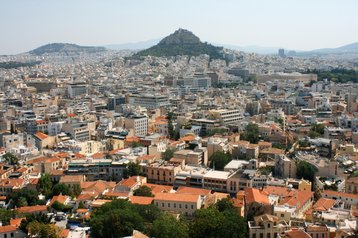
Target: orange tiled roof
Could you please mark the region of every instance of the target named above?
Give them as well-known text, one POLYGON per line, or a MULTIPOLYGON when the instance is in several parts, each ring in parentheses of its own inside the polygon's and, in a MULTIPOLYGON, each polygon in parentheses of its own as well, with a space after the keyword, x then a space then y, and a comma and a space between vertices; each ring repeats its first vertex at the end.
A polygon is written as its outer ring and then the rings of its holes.
POLYGON ((311 236, 304 231, 299 229, 293 229, 291 230, 286 232, 286 235, 290 238, 311 238, 311 236))
POLYGON ((300 191, 296 190, 296 192, 294 196, 289 196, 283 199, 280 203, 281 205, 286 204, 295 207, 300 208, 309 200, 313 198, 313 195, 314 193, 310 191, 300 191))
POLYGON ((37 158, 36 158, 26 161, 26 164, 35 164, 39 163, 44 162, 48 159, 52 157, 39 157, 37 158))
POLYGON ((99 193, 103 193, 106 189, 111 189, 115 187, 116 183, 114 182, 110 182, 99 180, 95 181, 82 182, 80 186, 81 186, 82 190, 82 191, 87 192, 91 191, 95 191, 99 193))
POLYGON ((55 157, 65 158, 70 157, 69 153, 65 152, 60 152, 53 155, 55 157))
POLYGON ((130 198, 129 196, 129 201, 134 204, 147 205, 152 204, 152 203, 154 199, 153 197, 149 197, 137 196, 131 196, 130 198))
POLYGON ((138 183, 139 183, 146 177, 138 176, 132 176, 119 182, 119 184, 126 187, 131 188, 138 183))
POLYGON ((155 195, 154 200, 168 201, 185 202, 189 202, 196 203, 199 199, 200 195, 186 194, 167 193, 158 193, 156 194, 155 195))
POLYGON ((11 225, 6 225, 8 226, 0 226, 0 234, 3 233, 13 232, 17 230, 17 229, 16 227, 11 225))
POLYGON ((153 160, 155 157, 155 155, 145 155, 138 157, 137 160, 140 161, 149 160, 153 160))
POLYGON ((14 218, 16 219, 12 218, 10 220, 10 225, 17 227, 19 227, 23 219, 26 219, 24 218, 14 218))
POLYGON ((69 197, 61 194, 57 196, 53 196, 50 202, 50 206, 51 205, 55 202, 57 201, 58 202, 62 204, 66 204, 65 203, 69 197))
POLYGON ((198 188, 194 188, 190 187, 180 186, 177 190, 176 194, 185 194, 202 195, 206 196, 210 194, 211 194, 211 190, 198 188))
POLYGON ((326 211, 333 207, 336 201, 332 199, 324 198, 320 198, 313 206, 313 210, 320 211, 326 211))
POLYGON ((174 188, 171 186, 162 185, 147 183, 146 183, 142 185, 147 186, 152 190, 153 195, 154 194, 166 192, 169 192, 174 188))
POLYGON ((95 192, 91 192, 93 193, 82 193, 77 197, 77 201, 86 201, 93 200, 97 197, 98 197, 99 194, 95 192))
POLYGON ((189 142, 195 140, 195 136, 193 135, 187 135, 179 139, 182 141, 189 142))
POLYGON ((9 188, 16 187, 22 187, 24 184, 25 180, 23 179, 0 179, 0 187, 11 187, 9 188))
POLYGON ((103 153, 98 152, 100 153, 96 153, 91 156, 93 159, 98 159, 103 158, 107 155, 103 153))
POLYGON ((34 136, 41 140, 47 139, 49 136, 41 132, 36 132, 38 133, 34 134, 34 136))
POLYGON ((49 158, 44 162, 47 163, 52 163, 57 162, 62 160, 64 158, 60 158, 54 157, 53 158, 49 158))
POLYGON ((268 205, 270 204, 269 201, 268 196, 265 194, 261 193, 259 189, 251 188, 246 188, 245 191, 246 198, 246 202, 249 204, 253 202, 255 202, 268 205))
POLYGON ((70 230, 66 229, 65 229, 61 231, 61 236, 59 237, 66 238, 70 235, 69 234, 70 230))
POLYGON ((140 138, 135 136, 132 136, 128 137, 128 135, 125 139, 125 141, 130 143, 131 142, 139 142, 140 140, 140 138))
POLYGON ((19 213, 31 213, 38 212, 47 211, 47 206, 45 205, 38 205, 34 206, 27 206, 18 208, 15 210, 19 213))

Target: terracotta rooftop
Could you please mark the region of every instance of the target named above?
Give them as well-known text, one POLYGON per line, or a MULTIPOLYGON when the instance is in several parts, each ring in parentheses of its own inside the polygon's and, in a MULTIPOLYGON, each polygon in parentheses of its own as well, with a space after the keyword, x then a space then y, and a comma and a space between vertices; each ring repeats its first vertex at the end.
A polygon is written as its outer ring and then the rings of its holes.
POLYGON ((135 136, 132 136, 128 137, 128 135, 125 139, 126 142, 139 142, 140 140, 140 138, 135 136))
POLYGON ((207 196, 207 195, 211 194, 211 190, 198 188, 194 188, 190 187, 180 186, 177 190, 176 194, 190 194, 199 195, 203 195, 207 196))
POLYGON ((336 200, 325 198, 320 198, 313 206, 313 210, 320 211, 326 211, 333 207, 336 202, 336 200))
POLYGON ((34 134, 34 136, 41 140, 47 139, 49 136, 41 132, 36 132, 38 133, 34 134))
POLYGON ((103 193, 106 189, 112 189, 115 187, 116 183, 114 182, 110 182, 99 180, 95 181, 90 181, 82 182, 80 186, 81 186, 83 192, 84 191, 95 191, 99 193, 103 193))
POLYGON ((187 135, 179 139, 182 141, 189 142, 195 140, 195 136, 193 135, 187 135))
POLYGON ((45 205, 38 205, 34 206, 27 206, 18 208, 15 210, 19 213, 29 213, 40 212, 47 211, 47 206, 45 205))
POLYGON ((55 202, 57 201, 58 202, 62 204, 66 204, 65 203, 69 198, 70 197, 61 194, 57 196, 53 196, 51 200, 49 205, 51 205, 55 202))
POLYGON ((120 185, 123 186, 130 188, 131 188, 137 184, 140 183, 142 183, 145 178, 146 177, 138 176, 132 176, 119 182, 120 185))
POLYGON ((154 200, 167 201, 183 202, 187 202, 196 203, 199 199, 200 195, 186 194, 167 193, 158 193, 156 194, 155 195, 154 200))
POLYGON ((13 232, 17 230, 17 227, 10 225, 6 225, 8 226, 0 226, 0 234, 3 233, 13 232))
POLYGON ((19 227, 23 219, 26 219, 24 218, 14 218, 16 219, 12 218, 10 220, 10 225, 17 227, 19 227))
POLYGON ((246 199, 246 203, 249 204, 253 202, 257 202, 257 203, 269 205, 270 204, 269 201, 268 196, 265 194, 261 193, 259 189, 251 188, 246 188, 245 191, 246 199))
POLYGON ((147 183, 146 183, 142 185, 147 186, 150 188, 151 188, 153 194, 166 192, 170 192, 173 188, 172 186, 162 185, 147 183))
POLYGON ((131 196, 130 198, 129 196, 129 201, 134 204, 147 205, 152 204, 152 203, 154 199, 153 197, 149 197, 137 196, 131 196))
POLYGON ((294 228, 289 231, 286 231, 286 236, 288 236, 290 238, 311 238, 311 236, 307 233, 305 231, 298 229, 294 229, 294 228))
POLYGON ((0 179, 0 187, 10 187, 8 188, 17 187, 22 187, 24 185, 25 181, 24 179, 0 179))

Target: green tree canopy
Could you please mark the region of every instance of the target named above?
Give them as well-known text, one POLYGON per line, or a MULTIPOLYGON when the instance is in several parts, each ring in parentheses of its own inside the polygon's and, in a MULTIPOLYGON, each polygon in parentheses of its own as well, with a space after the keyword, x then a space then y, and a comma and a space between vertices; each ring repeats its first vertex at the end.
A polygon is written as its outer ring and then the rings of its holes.
POLYGON ((57 183, 59 184, 54 185, 52 189, 52 196, 56 196, 60 194, 65 195, 69 195, 70 197, 71 193, 69 186, 66 186, 68 185, 61 183, 57 183))
POLYGON ((176 149, 168 148, 164 151, 166 152, 163 152, 162 157, 163 160, 168 161, 172 158, 173 158, 173 157, 175 150, 176 149))
POLYGON ((297 178, 302 178, 310 181, 313 182, 314 180, 315 172, 316 174, 317 170, 314 166, 309 163, 305 161, 298 161, 296 166, 297 166, 296 174, 297 178))
POLYGON ((175 139, 176 134, 173 123, 173 116, 174 116, 173 112, 169 111, 168 110, 167 116, 168 124, 168 128, 169 138, 171 139, 175 139))
POLYGON ((228 153, 226 153, 221 151, 217 151, 213 153, 209 160, 210 160, 210 168, 213 168, 215 165, 215 169, 218 170, 223 170, 226 165, 231 161, 231 155, 228 153))
POLYGON ((9 201, 11 200, 13 205, 18 207, 27 206, 32 206, 40 204, 37 191, 28 189, 22 189, 12 193, 8 196, 7 201, 9 201))
POLYGON ((92 213, 90 222, 92 230, 92 234, 94 238, 101 237, 122 237, 131 235, 134 229, 136 230, 143 231, 144 229, 144 221, 143 217, 139 214, 134 205, 130 204, 128 201, 122 200, 114 200, 113 202, 105 204, 100 208, 96 210, 92 213))
POLYGON ((172 238, 173 236, 178 237, 184 238, 189 237, 189 230, 187 225, 183 222, 179 220, 178 220, 172 215, 165 213, 163 213, 158 219, 154 221, 151 233, 152 237, 161 238, 172 238))
POLYGON ((56 201, 51 205, 51 209, 52 208, 57 211, 67 212, 71 210, 71 207, 65 205, 57 201, 56 201))
POLYGON ((47 198, 51 193, 52 187, 53 186, 50 174, 46 173, 42 174, 39 180, 39 184, 40 192, 44 194, 47 198))
POLYGON ((0 209, 0 223, 1 221, 3 225, 8 225, 10 220, 10 219, 15 217, 15 214, 13 210, 4 209, 0 209))
POLYGON ((251 123, 247 125, 244 132, 240 135, 242 140, 246 140, 252 143, 256 144, 260 140, 259 131, 258 125, 253 123, 251 123))
POLYGON ((152 197, 154 197, 154 196, 151 189, 152 188, 148 188, 150 187, 144 185, 144 186, 139 187, 138 189, 134 190, 133 195, 136 196, 152 197))
POLYGON ((130 177, 131 176, 137 176, 141 174, 141 168, 139 164, 138 163, 130 162, 129 162, 126 169, 124 171, 124 175, 122 175, 126 178, 130 177))
POLYGON ((317 137, 323 136, 324 132, 325 126, 324 124, 320 124, 314 123, 316 124, 313 124, 309 132, 308 136, 312 138, 316 138, 317 137))
POLYGON ((27 218, 22 220, 19 228, 26 233, 28 233, 28 224, 32 222, 38 222, 42 224, 49 224, 51 220, 47 215, 46 215, 42 213, 38 214, 30 214, 25 217, 27 218))
POLYGON ((59 227, 53 224, 44 224, 37 221, 32 221, 27 225, 27 229, 29 232, 29 237, 48 238, 58 238, 62 237, 61 235, 61 231, 62 231, 59 227))
POLYGON ((5 155, 4 153, 3 158, 5 161, 6 162, 11 165, 16 165, 18 163, 19 159, 13 154, 9 152, 5 153, 5 155))
POLYGON ((237 213, 232 209, 227 207, 228 203, 221 208, 224 208, 223 212, 220 212, 217 208, 213 206, 206 209, 202 209, 198 210, 194 213, 194 217, 189 227, 189 233, 190 237, 204 238, 209 237, 219 237, 228 238, 235 237, 242 238, 246 237, 246 225, 244 219, 237 213))

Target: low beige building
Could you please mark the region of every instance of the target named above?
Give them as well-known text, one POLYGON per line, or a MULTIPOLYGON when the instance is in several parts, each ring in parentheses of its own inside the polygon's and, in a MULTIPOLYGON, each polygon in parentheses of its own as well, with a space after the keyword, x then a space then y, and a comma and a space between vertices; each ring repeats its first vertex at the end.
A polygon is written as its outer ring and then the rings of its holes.
POLYGON ((172 212, 178 214, 184 214, 190 216, 198 209, 200 209, 203 203, 201 198, 200 195, 188 194, 165 193, 160 193, 156 194, 154 199, 154 203, 160 210, 172 212))

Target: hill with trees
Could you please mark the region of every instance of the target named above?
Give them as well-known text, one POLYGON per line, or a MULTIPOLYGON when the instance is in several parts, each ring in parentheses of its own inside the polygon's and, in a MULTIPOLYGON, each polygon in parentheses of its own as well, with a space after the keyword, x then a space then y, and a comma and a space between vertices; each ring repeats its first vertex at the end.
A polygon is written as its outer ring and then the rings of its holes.
POLYGON ((29 52, 30 54, 39 55, 47 54, 52 53, 62 53, 66 54, 81 53, 94 53, 106 51, 106 48, 102 47, 86 46, 80 46, 75 44, 63 43, 50 43, 52 44, 47 44, 37 48, 29 52))
POLYGON ((211 59, 219 59, 223 57, 221 52, 223 48, 214 46, 205 42, 201 42, 199 38, 189 31, 184 29, 178 29, 177 31, 161 40, 158 44, 145 50, 139 52, 134 56, 148 56, 148 55, 160 57, 174 56, 181 55, 196 56, 200 55, 205 54, 209 55, 211 59))

